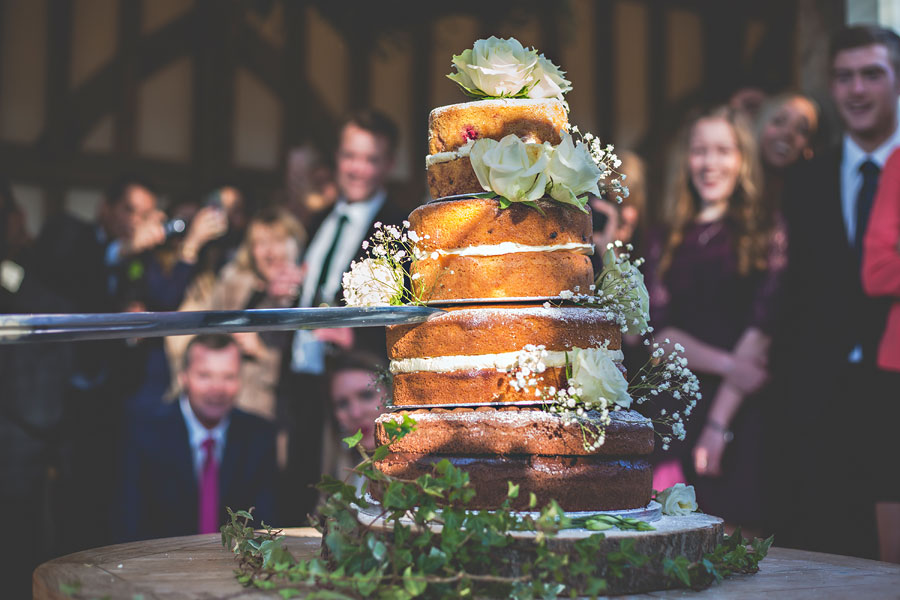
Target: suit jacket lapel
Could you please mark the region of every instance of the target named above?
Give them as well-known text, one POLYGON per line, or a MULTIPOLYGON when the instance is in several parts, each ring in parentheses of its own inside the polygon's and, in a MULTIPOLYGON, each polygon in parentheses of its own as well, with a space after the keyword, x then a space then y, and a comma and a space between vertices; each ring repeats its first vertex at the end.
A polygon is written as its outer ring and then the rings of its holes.
MULTIPOLYGON (((245 453, 241 445, 243 436, 239 435, 242 424, 239 413, 232 411, 227 432, 223 457, 219 472, 219 491, 220 505, 224 505, 228 499, 234 497, 233 488, 235 480, 235 474, 239 471, 241 460, 245 453)), ((234 510, 244 509, 247 507, 230 507, 234 510)))

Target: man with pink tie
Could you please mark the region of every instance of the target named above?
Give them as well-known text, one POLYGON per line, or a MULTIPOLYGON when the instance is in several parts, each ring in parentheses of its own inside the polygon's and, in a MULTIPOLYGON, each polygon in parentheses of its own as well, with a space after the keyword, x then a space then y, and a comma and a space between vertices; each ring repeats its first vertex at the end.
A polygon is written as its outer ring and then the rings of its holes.
POLYGON ((197 336, 188 346, 180 378, 184 392, 181 398, 151 415, 139 418, 127 428, 121 465, 120 498, 115 516, 117 538, 128 540, 217 532, 226 519, 226 506, 239 510, 255 506, 256 525, 273 522, 275 475, 275 431, 268 422, 233 408, 240 387, 240 350, 231 336, 212 334, 197 336))

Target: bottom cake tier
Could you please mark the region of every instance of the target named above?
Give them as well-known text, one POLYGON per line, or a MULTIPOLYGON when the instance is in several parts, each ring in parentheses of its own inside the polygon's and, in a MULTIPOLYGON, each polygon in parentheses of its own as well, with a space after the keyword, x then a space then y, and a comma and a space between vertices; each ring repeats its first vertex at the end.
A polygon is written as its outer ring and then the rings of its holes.
MULTIPOLYGON (((461 456, 425 454, 393 453, 377 463, 377 468, 389 476, 407 479, 414 479, 432 471, 435 464, 445 458, 469 474, 471 484, 476 491, 475 497, 467 506, 473 509, 496 509, 508 496, 508 480, 519 487, 519 495, 512 503, 512 508, 520 510, 528 508, 530 493, 536 494, 538 506, 542 506, 555 499, 565 511, 621 510, 646 506, 650 501, 652 493, 652 470, 649 462, 642 459, 587 456, 461 456)), ((381 490, 373 487, 372 494, 377 499, 381 500, 381 490)))

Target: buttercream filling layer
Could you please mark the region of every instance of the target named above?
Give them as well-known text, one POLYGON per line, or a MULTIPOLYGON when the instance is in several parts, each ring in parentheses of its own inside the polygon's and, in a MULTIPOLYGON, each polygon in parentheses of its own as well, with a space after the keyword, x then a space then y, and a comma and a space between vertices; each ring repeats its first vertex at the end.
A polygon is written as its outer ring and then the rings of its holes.
POLYGON ((514 242, 503 242, 499 244, 471 246, 463 248, 449 249, 440 249, 434 250, 441 256, 498 256, 519 253, 546 253, 562 251, 567 251, 585 255, 594 255, 594 245, 574 242, 554 245, 542 245, 538 246, 521 244, 514 242))
POLYGON ((429 155, 427 155, 425 159, 426 169, 435 164, 443 163, 469 156, 472 148, 474 144, 474 140, 469 140, 466 144, 454 151, 441 152, 429 155))
MULTIPOLYGON (((493 369, 499 371, 507 371, 516 367, 525 353, 521 351, 495 354, 442 356, 430 358, 409 358, 392 360, 390 364, 390 372, 395 374, 421 372, 442 373, 459 371, 493 369)), ((566 351, 546 351, 546 355, 541 357, 541 361, 546 368, 561 368, 567 364, 566 351)), ((601 347, 597 347, 593 349, 605 352, 613 362, 621 363, 625 357, 621 350, 611 350, 601 347)))

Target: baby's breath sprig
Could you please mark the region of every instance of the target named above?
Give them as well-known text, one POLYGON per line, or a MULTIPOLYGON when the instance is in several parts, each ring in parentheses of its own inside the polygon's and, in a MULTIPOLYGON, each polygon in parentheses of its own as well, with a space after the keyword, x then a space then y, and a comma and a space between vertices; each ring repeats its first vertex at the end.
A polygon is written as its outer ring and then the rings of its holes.
POLYGON ((570 130, 571 134, 585 144, 593 160, 601 172, 601 179, 599 185, 601 193, 610 198, 614 198, 620 204, 629 194, 628 188, 625 184, 626 175, 616 170, 621 166, 621 161, 615 153, 614 146, 610 144, 603 146, 599 139, 593 134, 589 132, 582 133, 576 125, 571 125, 570 130))
POLYGON ((420 277, 411 273, 412 262, 426 258, 427 254, 415 245, 422 239, 415 231, 409 229, 410 225, 408 221, 404 221, 401 228, 395 225, 384 225, 379 222, 374 223, 375 233, 361 245, 367 256, 363 260, 351 262, 351 269, 343 275, 342 283, 345 301, 348 306, 423 305, 429 293, 420 286, 409 284, 420 277))
POLYGON ((655 399, 662 395, 668 396, 682 403, 683 409, 669 413, 664 407, 657 410, 658 417, 651 418, 655 425, 663 427, 662 431, 657 427, 657 432, 661 437, 664 451, 668 449, 673 439, 684 440, 685 430, 684 423, 696 406, 698 401, 702 399, 698 378, 688 367, 688 362, 684 355, 684 347, 676 341, 667 355, 665 347, 672 343, 667 337, 662 344, 652 342, 649 338, 644 340, 644 344, 652 349, 650 358, 633 377, 629 386, 629 390, 638 405, 655 404, 655 399))
MULTIPOLYGON (((512 365, 508 370, 512 376, 510 387, 517 391, 528 393, 533 389, 536 399, 542 402, 542 409, 549 413, 559 415, 566 426, 578 424, 581 432, 583 446, 586 451, 596 451, 604 444, 606 429, 610 423, 610 412, 622 410, 626 408, 601 395, 594 399, 586 397, 584 388, 580 386, 573 374, 573 366, 569 352, 566 352, 566 362, 565 371, 567 387, 557 387, 546 383, 543 374, 548 369, 544 361, 548 354, 545 346, 528 344, 518 353, 512 365)), ((606 348, 587 351, 605 353, 606 348)))
MULTIPOLYGON (((558 297, 567 302, 582 306, 605 310, 607 318, 619 325, 622 333, 646 335, 653 332, 653 328, 649 325, 649 296, 639 267, 645 262, 642 258, 631 260, 632 245, 618 240, 609 244, 603 257, 604 268, 585 294, 577 286, 572 290, 561 290, 558 297)), ((546 308, 553 305, 549 302, 545 302, 546 308)))

